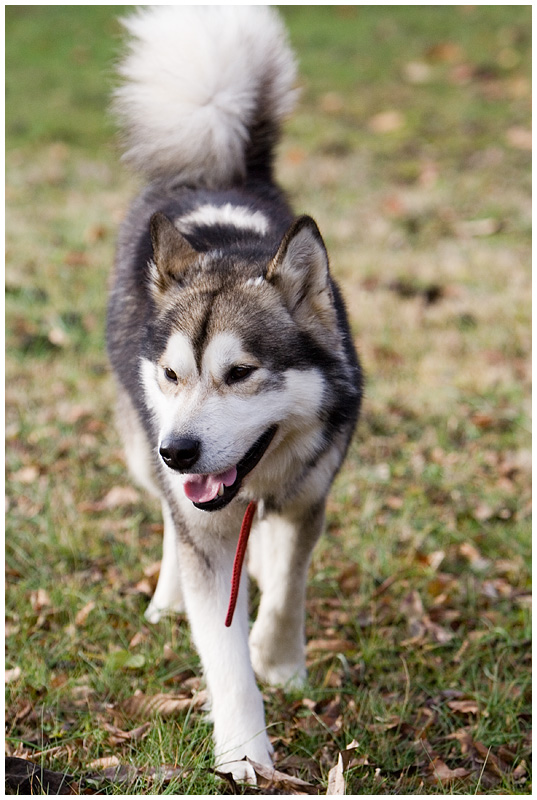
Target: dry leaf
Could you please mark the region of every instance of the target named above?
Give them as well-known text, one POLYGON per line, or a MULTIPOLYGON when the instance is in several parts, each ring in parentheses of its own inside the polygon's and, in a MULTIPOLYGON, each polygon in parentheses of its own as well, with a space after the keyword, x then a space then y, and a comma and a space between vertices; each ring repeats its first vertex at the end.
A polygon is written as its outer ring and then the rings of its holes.
POLYGON ((327 795, 346 795, 346 784, 345 782, 343 760, 339 752, 337 764, 330 769, 328 777, 327 795))
POLYGON ((368 125, 371 131, 381 134, 386 133, 390 133, 398 130, 403 127, 405 120, 404 116, 399 110, 389 110, 379 113, 370 118, 368 125))
POLYGON ((399 716, 394 714, 388 720, 366 725, 367 730, 375 734, 382 733, 397 727, 402 724, 402 720, 399 716))
POLYGON ((478 741, 474 741, 473 744, 475 749, 478 754, 484 761, 484 765, 487 770, 489 770, 499 777, 503 777, 505 775, 505 771, 501 766, 499 760, 496 755, 492 752, 491 748, 487 747, 482 743, 478 741))
POLYGON ((323 651, 337 653, 356 650, 357 646, 356 642, 339 639, 313 639, 308 642, 307 646, 308 652, 323 651))
POLYGON ((527 773, 527 768, 526 761, 522 760, 514 770, 512 774, 513 777, 516 782, 524 781, 526 777, 527 773))
POLYGON ((96 769, 101 770, 113 767, 119 766, 120 762, 117 756, 110 756, 95 760, 88 764, 88 769, 96 769))
POLYGON ((5 788, 6 794, 12 794, 22 796, 32 796, 36 794, 62 795, 67 794, 80 794, 80 786, 74 777, 65 773, 55 772, 46 769, 41 765, 34 764, 25 759, 14 757, 7 757, 5 761, 5 788))
POLYGON ((465 778, 472 774, 470 769, 462 768, 451 769, 438 757, 433 759, 428 768, 431 773, 430 780, 441 783, 453 781, 453 780, 465 778))
POLYGON ((118 486, 112 488, 105 497, 102 502, 105 509, 112 509, 137 503, 139 500, 139 494, 135 489, 129 486, 118 486))
POLYGON ((446 737, 448 739, 453 739, 458 741, 460 745, 462 755, 465 755, 473 749, 474 743, 473 739, 470 733, 470 729, 466 728, 461 728, 446 737))
POLYGON ((54 326, 56 327, 51 328, 48 334, 48 340, 54 345, 58 347, 66 347, 69 343, 69 337, 65 331, 59 326, 54 326))
POLYGON ((449 41, 438 43, 428 48, 426 52, 426 55, 429 60, 433 62, 448 62, 456 60, 462 56, 462 51, 460 47, 457 43, 449 41))
POLYGON ((33 610, 38 613, 47 607, 51 607, 51 601, 49 595, 45 589, 40 588, 40 589, 31 592, 30 597, 30 602, 33 610))
POLYGON ((96 606, 96 601, 90 601, 78 612, 75 618, 75 622, 77 626, 83 625, 86 621, 90 613, 96 606))
POLYGON ((155 578, 155 586, 159 575, 161 567, 161 560, 150 563, 151 564, 144 568, 143 573, 146 578, 155 578))
POLYGON ((447 703, 448 707, 453 711, 457 713, 466 714, 478 714, 479 710, 478 706, 475 700, 452 700, 447 703))
POLYGON ((427 83, 430 79, 431 81, 432 73, 430 66, 424 62, 408 62, 404 67, 404 72, 406 80, 410 83, 415 84, 420 84, 427 83))
POLYGON ((320 104, 322 111, 328 114, 339 114, 345 107, 345 100, 343 96, 335 92, 328 92, 321 97, 320 104))
POLYGON ((31 465, 22 468, 16 472, 12 474, 12 479, 21 483, 26 484, 31 484, 37 479, 39 475, 39 471, 38 467, 31 465))
POLYGON ((109 739, 110 745, 118 745, 127 741, 138 741, 145 737, 151 728, 151 722, 147 722, 138 727, 127 731, 125 731, 109 723, 103 723, 103 728, 110 733, 109 739))
POLYGON ((118 486, 110 489, 103 499, 99 501, 79 504, 78 509, 84 512, 98 512, 131 505, 136 504, 139 500, 139 494, 133 487, 127 486, 118 486))
POLYGON ((345 779, 344 772, 352 767, 365 765, 369 764, 367 756, 356 757, 356 752, 359 746, 357 741, 353 740, 344 751, 339 751, 337 764, 329 770, 327 795, 345 795, 346 791, 345 779))
POLYGON ((532 134, 531 130, 517 126, 513 126, 507 130, 506 137, 508 144, 517 149, 531 151, 532 149, 532 134))
POLYGON ((305 794, 317 794, 317 788, 313 785, 303 780, 279 771, 271 767, 266 767, 248 758, 244 759, 252 766, 255 772, 258 786, 263 789, 268 789, 273 790, 278 789, 280 794, 286 793, 290 795, 305 794))
POLYGON ((18 665, 12 669, 5 669, 5 683, 7 684, 12 682, 18 679, 21 675, 21 669, 18 665))
POLYGON ((194 697, 182 695, 176 695, 161 693, 149 696, 142 693, 127 698, 117 709, 129 717, 146 717, 155 714, 162 717, 171 717, 191 708, 202 707, 207 701, 208 697, 206 691, 200 691, 194 697))
POLYGON ((454 228, 457 235, 462 238, 484 237, 493 235, 497 233, 502 229, 503 225, 502 221, 494 218, 484 218, 482 219, 461 221, 455 224, 454 228))
MULTIPOLYGON (((490 561, 482 556, 474 545, 473 545, 468 542, 459 545, 459 553, 468 560, 473 569, 479 571, 483 571, 490 566, 490 561)), ((490 518, 493 514, 493 513, 488 507, 478 506, 474 512, 474 517, 483 521, 490 518)))

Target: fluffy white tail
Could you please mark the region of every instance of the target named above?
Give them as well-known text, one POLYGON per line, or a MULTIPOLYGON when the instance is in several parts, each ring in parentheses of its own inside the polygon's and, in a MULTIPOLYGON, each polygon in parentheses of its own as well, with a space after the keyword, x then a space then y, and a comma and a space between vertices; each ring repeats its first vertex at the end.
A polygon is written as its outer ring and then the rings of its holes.
POLYGON ((286 31, 274 10, 268 6, 152 6, 140 10, 123 22, 131 36, 128 51, 119 68, 123 83, 115 92, 114 107, 122 123, 126 143, 125 158, 148 177, 180 176, 185 182, 212 187, 224 186, 245 176, 250 169, 269 170, 272 151, 282 119, 291 111, 295 100, 295 60, 287 42, 286 31))

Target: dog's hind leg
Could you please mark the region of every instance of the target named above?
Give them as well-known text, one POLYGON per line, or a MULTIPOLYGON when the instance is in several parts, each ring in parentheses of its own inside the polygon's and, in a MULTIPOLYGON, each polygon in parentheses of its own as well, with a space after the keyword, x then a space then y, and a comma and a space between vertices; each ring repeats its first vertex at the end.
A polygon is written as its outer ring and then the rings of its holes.
POLYGON ((151 623, 158 623, 163 616, 184 611, 184 603, 181 585, 177 547, 176 531, 170 510, 167 502, 163 501, 162 506, 164 525, 163 550, 159 578, 155 592, 145 613, 145 618, 151 623))
POLYGON ((314 510, 302 515, 270 515, 259 523, 255 533, 257 540, 253 545, 252 569, 262 591, 258 614, 250 636, 250 648, 252 663, 259 678, 273 685, 296 687, 302 685, 306 677, 305 650, 305 605, 307 576, 312 550, 322 530, 324 519, 324 503, 314 510))

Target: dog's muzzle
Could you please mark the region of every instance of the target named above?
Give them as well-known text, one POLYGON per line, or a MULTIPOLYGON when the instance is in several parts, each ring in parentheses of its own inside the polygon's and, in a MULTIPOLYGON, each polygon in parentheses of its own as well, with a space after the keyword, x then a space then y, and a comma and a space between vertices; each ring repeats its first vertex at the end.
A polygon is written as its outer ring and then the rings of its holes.
MULTIPOLYGON (((268 448, 277 430, 278 425, 273 425, 264 432, 238 463, 235 468, 231 468, 228 472, 233 473, 236 469, 236 476, 230 485, 226 485, 224 480, 221 485, 219 494, 206 502, 197 502, 192 500, 194 506, 200 510, 215 511, 224 508, 238 493, 244 479, 254 468, 259 462, 268 448)), ((185 475, 194 467, 201 453, 201 444, 198 440, 185 437, 171 438, 162 441, 159 451, 164 463, 170 468, 185 475)), ((227 473, 221 473, 222 477, 227 473)), ((221 476, 211 476, 217 478, 221 476)))
POLYGON ((177 471, 185 471, 194 466, 199 457, 201 449, 201 442, 195 439, 184 437, 174 438, 170 437, 163 440, 159 449, 160 456, 168 467, 177 471))

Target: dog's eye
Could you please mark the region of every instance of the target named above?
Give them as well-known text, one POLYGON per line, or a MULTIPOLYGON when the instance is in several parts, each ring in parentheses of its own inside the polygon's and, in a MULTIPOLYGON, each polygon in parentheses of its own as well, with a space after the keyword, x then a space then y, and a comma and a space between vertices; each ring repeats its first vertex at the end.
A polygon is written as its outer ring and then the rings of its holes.
POLYGON ((174 371, 169 368, 165 367, 167 368, 164 368, 164 373, 166 377, 170 382, 177 383, 178 381, 177 375, 174 371))
POLYGON ((226 379, 226 383, 231 384, 239 382, 244 380, 257 369, 253 366, 241 365, 237 365, 230 369, 227 375, 226 379))

